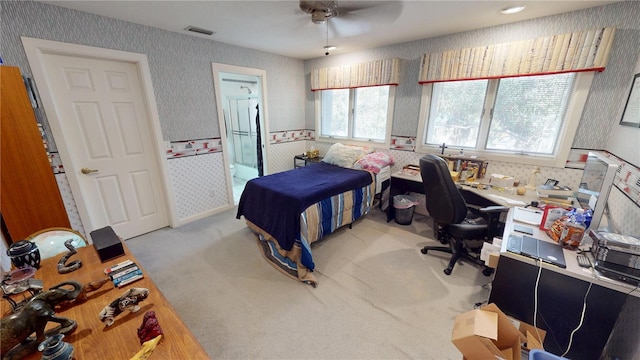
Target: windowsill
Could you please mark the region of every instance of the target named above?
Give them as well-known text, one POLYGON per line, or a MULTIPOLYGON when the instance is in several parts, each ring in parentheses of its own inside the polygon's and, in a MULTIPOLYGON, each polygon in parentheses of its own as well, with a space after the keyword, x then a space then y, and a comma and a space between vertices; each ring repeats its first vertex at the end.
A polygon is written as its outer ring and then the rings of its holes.
POLYGON ((389 149, 390 145, 390 139, 386 142, 380 141, 369 141, 349 139, 344 138, 328 137, 316 136, 315 141, 319 142, 334 143, 340 143, 346 145, 361 146, 375 148, 385 149, 389 149))
MULTIPOLYGON (((558 156, 557 157, 549 156, 521 154, 512 154, 471 150, 465 149, 464 152, 465 156, 482 158, 489 162, 494 161, 507 162, 528 165, 542 166, 547 167, 564 168, 566 165, 566 158, 562 159, 558 156)), ((432 149, 429 147, 417 147, 416 150, 417 153, 440 155, 441 151, 440 149, 432 149)), ((457 155, 457 150, 450 152, 454 155, 457 155)))

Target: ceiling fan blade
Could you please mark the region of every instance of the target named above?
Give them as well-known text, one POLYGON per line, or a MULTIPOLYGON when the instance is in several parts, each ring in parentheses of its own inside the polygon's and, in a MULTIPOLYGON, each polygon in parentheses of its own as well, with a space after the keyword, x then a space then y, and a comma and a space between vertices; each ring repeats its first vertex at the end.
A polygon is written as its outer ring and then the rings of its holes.
POLYGON ((403 2, 399 1, 340 1, 338 4, 338 18, 352 18, 362 20, 367 19, 372 22, 377 22, 392 23, 400 16, 403 6, 403 2))

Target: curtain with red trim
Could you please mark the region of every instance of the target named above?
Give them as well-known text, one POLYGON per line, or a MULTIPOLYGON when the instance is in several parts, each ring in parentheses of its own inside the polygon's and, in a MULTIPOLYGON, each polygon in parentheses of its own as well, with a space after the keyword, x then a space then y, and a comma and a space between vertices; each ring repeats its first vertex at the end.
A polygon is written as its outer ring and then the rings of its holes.
POLYGON ((395 58, 393 59, 379 60, 347 66, 343 66, 315 69, 311 71, 311 91, 319 90, 340 89, 363 87, 389 85, 399 85, 399 75, 400 59, 395 58))
POLYGON ((441 53, 423 54, 419 84, 447 81, 498 78, 586 71, 603 71, 608 60, 610 54, 616 28, 609 27, 507 43, 446 51, 441 53))

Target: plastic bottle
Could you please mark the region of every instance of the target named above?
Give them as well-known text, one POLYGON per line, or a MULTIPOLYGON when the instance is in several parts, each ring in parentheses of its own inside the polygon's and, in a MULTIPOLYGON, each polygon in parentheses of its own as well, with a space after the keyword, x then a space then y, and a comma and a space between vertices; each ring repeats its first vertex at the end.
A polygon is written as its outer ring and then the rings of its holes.
POLYGON ((586 226, 585 222, 584 209, 578 208, 579 209, 572 210, 569 215, 569 221, 565 225, 560 237, 560 242, 563 247, 573 250, 577 249, 580 245, 585 232, 586 226))

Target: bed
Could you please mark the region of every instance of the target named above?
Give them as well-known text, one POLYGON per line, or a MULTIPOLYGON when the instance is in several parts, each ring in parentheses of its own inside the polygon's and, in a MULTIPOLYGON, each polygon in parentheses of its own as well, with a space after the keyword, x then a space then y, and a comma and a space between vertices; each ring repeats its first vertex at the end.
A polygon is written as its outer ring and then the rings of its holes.
POLYGON ((260 177, 247 182, 238 206, 237 219, 244 217, 248 227, 257 234, 259 246, 265 259, 277 269, 286 275, 315 287, 318 283, 313 273, 315 266, 312 255, 311 245, 342 227, 351 224, 371 211, 375 195, 381 191, 375 185, 383 182, 376 175, 390 173, 389 167, 393 162, 389 155, 373 153, 360 157, 357 162, 349 158, 346 162, 332 161, 331 150, 322 162, 308 166, 260 177))

